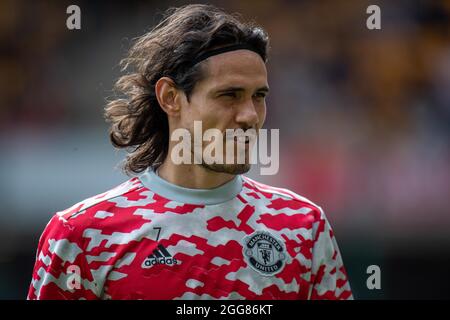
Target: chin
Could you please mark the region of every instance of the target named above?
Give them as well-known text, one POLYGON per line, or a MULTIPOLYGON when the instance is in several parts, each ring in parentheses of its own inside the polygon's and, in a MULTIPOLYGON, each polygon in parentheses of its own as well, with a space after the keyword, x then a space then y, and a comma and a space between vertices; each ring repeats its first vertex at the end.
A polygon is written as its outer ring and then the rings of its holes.
POLYGON ((243 174, 249 171, 251 167, 251 164, 245 163, 247 164, 208 164, 204 163, 201 165, 211 171, 216 172, 225 173, 234 175, 243 174))

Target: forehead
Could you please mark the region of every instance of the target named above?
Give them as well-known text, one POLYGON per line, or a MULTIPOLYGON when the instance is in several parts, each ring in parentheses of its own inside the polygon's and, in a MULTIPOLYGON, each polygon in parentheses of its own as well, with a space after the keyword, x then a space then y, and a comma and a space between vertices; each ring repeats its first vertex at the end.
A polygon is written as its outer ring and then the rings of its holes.
POLYGON ((210 57, 205 62, 205 78, 198 84, 208 90, 212 90, 216 88, 229 85, 236 86, 241 86, 250 89, 265 86, 267 86, 267 70, 264 62, 258 54, 249 50, 242 49, 223 53, 210 57))

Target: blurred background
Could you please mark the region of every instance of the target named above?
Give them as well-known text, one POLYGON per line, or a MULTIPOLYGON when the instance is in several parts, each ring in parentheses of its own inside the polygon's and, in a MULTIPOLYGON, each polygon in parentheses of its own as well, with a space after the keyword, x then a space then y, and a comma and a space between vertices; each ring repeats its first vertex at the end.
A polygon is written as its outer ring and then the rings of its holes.
MULTIPOLYGON (((334 228, 356 299, 450 299, 450 1, 332 1, 228 0, 208 2, 255 21, 267 30, 271 38, 271 53, 268 65, 271 93, 267 101, 268 115, 265 129, 280 128, 280 171, 276 176, 258 176, 259 170, 252 169, 249 176, 266 183, 291 189, 321 205, 334 228), (368 30, 366 7, 376 3, 381 9, 381 30, 368 30), (381 290, 368 290, 366 268, 377 264, 381 269, 381 290)), ((161 17, 162 12, 169 7, 189 3, 184 1, 30 1, 0 0, 0 299, 25 299, 30 281, 39 236, 54 213, 90 196, 103 192, 128 179, 117 167, 125 156, 110 145, 102 110, 120 71, 118 64, 128 49, 131 40, 149 30, 161 17), (66 7, 76 3, 81 9, 81 30, 68 30, 66 7)))

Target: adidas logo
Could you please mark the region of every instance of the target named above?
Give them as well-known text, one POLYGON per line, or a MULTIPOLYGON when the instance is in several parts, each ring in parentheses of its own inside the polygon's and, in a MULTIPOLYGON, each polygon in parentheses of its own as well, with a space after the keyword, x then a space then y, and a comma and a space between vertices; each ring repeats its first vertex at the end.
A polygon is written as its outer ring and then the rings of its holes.
POLYGON ((172 256, 163 245, 159 244, 154 250, 144 261, 142 265, 142 268, 149 268, 153 266, 154 265, 160 264, 171 265, 176 265, 180 263, 178 260, 173 257, 172 256))

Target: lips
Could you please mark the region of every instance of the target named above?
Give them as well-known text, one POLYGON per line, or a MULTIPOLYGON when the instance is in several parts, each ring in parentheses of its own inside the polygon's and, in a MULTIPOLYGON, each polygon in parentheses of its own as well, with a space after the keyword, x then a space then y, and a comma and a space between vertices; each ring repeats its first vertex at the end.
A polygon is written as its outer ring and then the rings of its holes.
POLYGON ((245 136, 240 137, 236 136, 234 136, 232 137, 224 139, 227 141, 231 141, 238 142, 242 141, 241 139, 245 139, 243 141, 245 144, 249 144, 251 139, 249 138, 251 137, 245 136))

